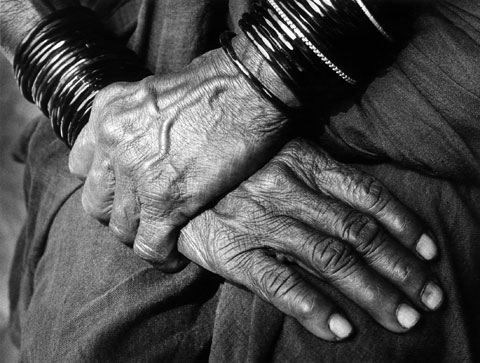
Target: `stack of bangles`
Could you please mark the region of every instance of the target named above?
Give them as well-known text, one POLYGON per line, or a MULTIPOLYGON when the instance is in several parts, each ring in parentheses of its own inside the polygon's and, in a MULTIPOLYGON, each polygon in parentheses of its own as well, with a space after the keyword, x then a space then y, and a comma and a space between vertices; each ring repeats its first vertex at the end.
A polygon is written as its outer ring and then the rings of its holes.
MULTIPOLYGON (((245 13, 239 23, 243 32, 285 84, 304 106, 320 96, 325 105, 352 89, 367 73, 376 67, 379 58, 393 47, 393 40, 387 8, 393 6, 386 1, 370 0, 265 0, 262 5, 255 5, 250 13, 245 13)), ((79 133, 88 120, 94 97, 104 87, 117 81, 138 81, 151 74, 142 65, 137 56, 107 32, 91 10, 80 7, 62 10, 47 17, 31 31, 18 47, 14 60, 14 73, 23 94, 30 101, 36 103, 46 116, 50 118, 54 131, 71 148, 79 133)), ((221 35, 221 43, 228 56, 254 89, 282 112, 287 114, 295 112, 281 101, 244 66, 236 55, 231 43, 232 32, 221 35)))
POLYGON ((27 100, 35 103, 50 120, 53 129, 57 135, 61 139, 71 148, 80 132, 88 121, 94 97, 103 88, 114 82, 125 81, 138 81, 152 74, 142 66, 135 53, 124 46, 103 27, 93 11, 83 7, 63 9, 47 17, 27 35, 17 49, 14 59, 14 74, 22 93, 27 100))
MULTIPOLYGON (((401 18, 406 4, 401 5, 377 0, 265 0, 262 6, 256 5, 250 13, 245 13, 239 23, 240 27, 248 39, 254 45, 278 76, 303 105, 314 103, 329 106, 352 89, 378 67, 394 47, 393 35, 396 31, 391 13, 396 9, 401 18)), ((231 44, 232 33, 226 33, 221 36, 221 43, 228 56, 255 89, 273 104, 282 112, 296 112, 283 103, 244 66, 237 57, 231 44)))

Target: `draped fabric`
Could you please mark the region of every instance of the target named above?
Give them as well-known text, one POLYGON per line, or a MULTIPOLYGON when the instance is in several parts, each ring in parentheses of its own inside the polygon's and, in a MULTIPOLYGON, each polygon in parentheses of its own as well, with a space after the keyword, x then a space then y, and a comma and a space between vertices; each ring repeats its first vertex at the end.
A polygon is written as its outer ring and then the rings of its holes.
MULTIPOLYGON (((377 177, 402 201, 421 217, 439 243, 441 256, 431 265, 447 294, 446 304, 439 312, 423 314, 423 319, 414 330, 404 335, 393 334, 380 327, 361 310, 323 282, 311 281, 340 305, 358 329, 354 337, 343 343, 328 343, 313 337, 296 322, 249 292, 228 283, 192 264, 179 274, 165 275, 138 259, 129 248, 116 241, 104 226, 86 216, 80 204, 81 183, 67 172, 67 148, 54 138, 45 119, 33 124, 26 131, 21 146, 26 164, 25 187, 29 217, 18 243, 11 278, 12 334, 21 345, 22 360, 26 362, 140 362, 173 361, 252 362, 471 362, 480 360, 480 314, 477 308, 480 294, 480 61, 480 5, 474 0, 436 1, 435 6, 416 21, 414 36, 393 65, 378 76, 364 92, 330 117, 324 134, 318 133, 316 140, 335 156, 377 177)), ((83 2, 98 10, 107 26, 138 52, 149 68, 158 73, 178 71, 197 56, 216 47, 219 33, 226 28, 233 28, 242 12, 248 9, 250 2, 239 0, 161 0, 97 1, 83 2)))

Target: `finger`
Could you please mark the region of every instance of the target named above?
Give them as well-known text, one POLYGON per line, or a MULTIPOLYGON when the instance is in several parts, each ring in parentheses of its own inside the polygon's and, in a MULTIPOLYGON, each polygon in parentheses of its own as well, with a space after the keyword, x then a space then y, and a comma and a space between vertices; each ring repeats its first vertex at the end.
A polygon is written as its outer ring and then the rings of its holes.
POLYGON ((297 164, 303 165, 303 173, 295 173, 308 185, 330 196, 334 199, 338 199, 358 210, 372 216, 380 222, 392 236, 426 260, 431 260, 437 255, 438 250, 434 241, 418 218, 389 192, 378 180, 347 165, 339 163, 333 159, 314 143, 293 141, 283 152, 287 164, 292 164, 295 170, 297 164), (293 148, 295 153, 288 151, 293 148))
POLYGON ((443 292, 427 267, 406 248, 391 238, 373 218, 352 210, 344 205, 331 201, 327 212, 321 216, 320 220, 306 218, 310 224, 299 221, 294 215, 290 218, 283 217, 270 222, 265 237, 276 241, 274 248, 288 252, 288 248, 293 249, 297 246, 306 246, 310 249, 308 253, 315 254, 316 242, 320 237, 318 231, 320 226, 323 233, 338 239, 342 239, 352 246, 368 265, 378 273, 396 286, 414 302, 420 307, 430 310, 435 310, 440 307, 444 299, 443 292), (275 233, 269 233, 268 230, 275 231, 275 233))
POLYGON ((121 242, 132 246, 134 241, 139 224, 139 207, 134 192, 128 187, 123 185, 117 181, 115 189, 115 196, 109 224, 109 227, 114 235, 121 242))
POLYGON ((309 331, 319 338, 330 341, 342 340, 351 335, 353 329, 350 323, 334 305, 306 282, 302 278, 294 269, 280 263, 273 258, 257 250, 251 252, 248 257, 249 263, 247 268, 232 274, 231 279, 236 282, 246 287, 286 314, 293 317, 309 331))
POLYGON ((93 132, 93 124, 87 123, 77 138, 73 147, 69 155, 69 161, 68 165, 71 173, 79 177, 86 177, 90 170, 94 159, 95 145, 95 138, 93 132))
POLYGON ((296 249, 292 256, 292 249, 289 251, 292 257, 298 261, 300 265, 321 278, 329 282, 347 297, 356 303, 376 320, 380 324, 392 332, 404 332, 415 326, 420 317, 419 312, 411 306, 399 291, 365 264, 348 244, 333 238, 319 235, 304 228, 300 236, 302 243, 295 243, 296 249))
POLYGON ((96 155, 86 179, 82 195, 82 203, 86 212, 93 217, 103 223, 108 223, 113 204, 115 185, 115 180, 113 171, 111 167, 110 162, 107 158, 102 158, 96 155))
MULTIPOLYGON (((298 221, 308 225, 313 230, 319 230, 325 234, 341 239, 350 243, 372 268, 395 285, 414 302, 423 308, 430 310, 437 310, 443 302, 443 291, 433 279, 429 270, 406 248, 394 240, 373 217, 366 215, 354 210, 346 204, 332 199, 308 187, 299 179, 294 178, 285 173, 284 177, 289 178, 287 182, 278 183, 275 192, 283 197, 261 198, 257 199, 264 210, 268 210, 275 215, 291 217, 271 220, 265 228, 275 233, 267 233, 263 237, 276 239, 279 246, 284 245, 286 240, 297 241, 304 241, 300 238, 305 228, 298 221)), ((261 228, 258 233, 266 233, 261 228)), ((313 238, 307 235, 305 239, 313 238)))
POLYGON ((430 310, 437 310, 441 305, 444 298, 443 291, 433 279, 429 270, 403 246, 397 243, 382 227, 375 219, 352 209, 345 205, 306 188, 297 187, 295 193, 298 204, 299 211, 291 210, 287 213, 293 218, 298 219, 312 227, 327 234, 349 242, 365 260, 372 267, 391 282, 398 287, 413 301, 418 305, 430 310))
POLYGON ((358 210, 372 216, 380 222, 390 234, 403 244, 426 260, 430 260, 436 257, 438 250, 436 244, 430 235, 426 231, 419 219, 406 207, 391 194, 379 181, 368 175, 360 173, 356 170, 340 167, 329 170, 321 177, 317 179, 317 186, 324 192, 343 201, 358 210))
POLYGON ((188 260, 177 251, 177 243, 179 232, 179 227, 166 223, 164 218, 161 218, 156 212, 142 206, 140 213, 140 221, 139 226, 134 243, 134 252, 141 258, 147 261, 160 270, 167 273, 177 272, 181 270, 188 264, 188 260))
POLYGON ((383 229, 376 220, 371 217, 355 211, 344 214, 337 226, 339 236, 350 243, 363 258, 365 262, 400 289, 414 302, 418 305, 429 310, 437 310, 441 305, 444 298, 443 291, 435 281, 430 271, 413 253, 397 242, 387 233, 383 229))

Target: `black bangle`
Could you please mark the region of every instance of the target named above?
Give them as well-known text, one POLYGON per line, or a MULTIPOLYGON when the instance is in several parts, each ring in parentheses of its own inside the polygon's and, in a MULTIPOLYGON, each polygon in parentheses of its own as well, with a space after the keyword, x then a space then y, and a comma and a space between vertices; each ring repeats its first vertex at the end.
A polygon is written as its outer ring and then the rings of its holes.
POLYGON ((240 27, 248 39, 257 49, 275 72, 302 104, 309 104, 314 96, 315 100, 321 99, 327 104, 337 100, 350 91, 361 81, 369 77, 379 66, 384 64, 394 47, 393 38, 385 17, 379 21, 377 15, 387 13, 392 20, 392 10, 384 11, 385 7, 397 8, 396 4, 388 4, 382 5, 372 0, 263 0, 263 6, 254 6, 250 14, 245 14, 239 22, 240 27))
POLYGON ((239 25, 245 35, 260 52, 271 67, 280 78, 283 79, 289 89, 296 90, 297 88, 297 81, 300 76, 294 66, 281 52, 281 48, 277 46, 274 38, 270 38, 267 45, 266 34, 264 33, 264 29, 259 26, 255 32, 253 29, 253 20, 255 13, 250 14, 245 14, 239 22, 239 25))
POLYGON ((68 146, 72 147, 79 133, 88 120, 94 97, 103 88, 112 83, 120 81, 138 81, 151 74, 141 63, 134 53, 107 32, 91 10, 81 7, 62 9, 46 17, 28 34, 18 47, 14 59, 14 73, 20 88, 25 98, 36 104, 51 121, 53 130, 68 146))
POLYGON ((297 110, 294 108, 287 105, 277 97, 267 88, 245 67, 236 54, 231 43, 231 40, 236 34, 227 31, 220 35, 220 43, 224 51, 235 66, 245 78, 252 88, 258 92, 265 99, 271 103, 278 111, 287 116, 295 114, 297 110))

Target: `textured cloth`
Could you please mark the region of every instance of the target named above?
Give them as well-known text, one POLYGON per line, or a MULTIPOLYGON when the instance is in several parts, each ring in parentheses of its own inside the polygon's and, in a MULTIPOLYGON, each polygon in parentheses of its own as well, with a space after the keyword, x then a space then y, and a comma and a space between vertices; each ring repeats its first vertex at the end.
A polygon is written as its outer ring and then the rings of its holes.
MULTIPOLYGON (((424 318, 412 332, 402 335, 387 332, 356 306, 322 282, 313 281, 328 295, 338 302, 358 329, 354 337, 343 343, 328 343, 313 337, 296 322, 249 292, 224 282, 193 264, 177 275, 164 275, 136 257, 129 248, 114 240, 106 227, 86 216, 80 205, 81 183, 67 172, 67 149, 53 135, 46 121, 33 125, 25 138, 26 162, 25 188, 28 208, 28 219, 17 247, 11 280, 12 331, 21 345, 22 361, 29 362, 201 361, 208 358, 213 362, 469 362, 479 360, 480 315, 477 309, 480 291, 480 121, 480 5, 474 0, 453 0, 437 3, 436 8, 421 16, 416 23, 414 38, 400 54, 396 63, 375 80, 357 100, 331 117, 326 132, 318 141, 339 158, 355 164, 381 180, 401 200, 423 219, 439 243, 441 256, 432 266, 447 294, 445 306, 438 313, 425 313, 424 318)), ((233 25, 248 5, 248 1, 196 0, 90 2, 102 15, 107 25, 140 54, 151 69, 159 73, 179 70, 196 56, 214 47, 220 31, 233 25)))

